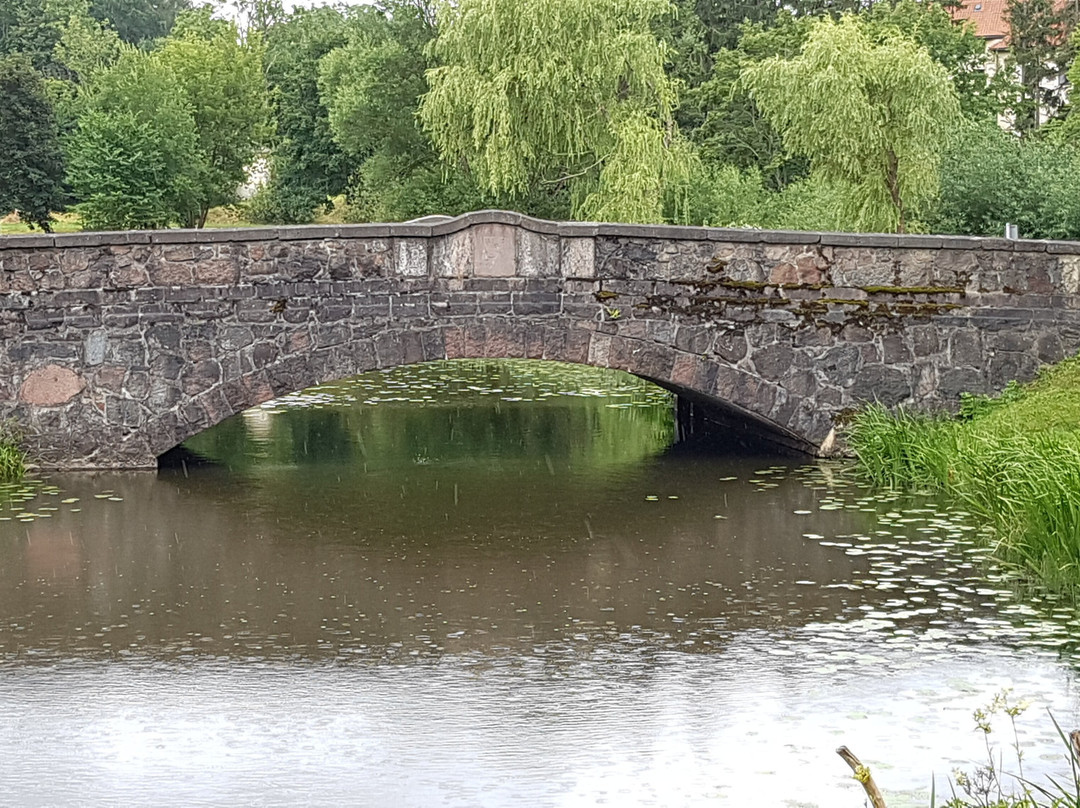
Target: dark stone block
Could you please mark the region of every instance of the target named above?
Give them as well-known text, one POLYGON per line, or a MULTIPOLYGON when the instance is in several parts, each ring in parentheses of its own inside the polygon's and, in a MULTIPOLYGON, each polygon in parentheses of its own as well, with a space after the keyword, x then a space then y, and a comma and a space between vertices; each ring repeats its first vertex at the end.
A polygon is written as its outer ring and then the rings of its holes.
POLYGON ((732 363, 738 362, 747 355, 747 340, 744 332, 740 330, 732 330, 718 333, 714 341, 713 352, 726 361, 732 363))
POLYGON ((897 368, 876 364, 865 366, 858 372, 850 389, 851 396, 858 401, 876 401, 887 407, 892 407, 912 398, 912 386, 909 373, 897 368))
POLYGON ((960 366, 983 367, 985 355, 983 349, 981 335, 975 330, 962 330, 953 333, 949 339, 949 358, 951 363, 955 368, 960 366))
POLYGON ((999 390, 1003 388, 1011 381, 1029 381, 1035 376, 1038 366, 1036 358, 1027 353, 1007 352, 1000 352, 991 358, 988 371, 989 383, 992 389, 999 390))
POLYGON ((1036 341, 1036 354, 1039 360, 1046 363, 1050 363, 1060 361, 1065 355, 1060 338, 1056 333, 1046 333, 1039 336, 1036 341))
POLYGON ((560 314, 562 299, 560 294, 547 292, 522 292, 513 294, 513 314, 522 316, 550 314, 560 314))
POLYGON ((862 360, 858 347, 847 345, 833 348, 827 351, 817 365, 817 369, 821 376, 830 383, 843 386, 849 384, 861 368, 862 360))
POLYGON ((794 351, 791 346, 784 344, 776 344, 755 350, 751 357, 754 367, 763 378, 774 381, 779 379, 785 375, 793 363, 794 357, 794 351))
POLYGON ((986 394, 989 390, 987 380, 982 372, 971 368, 955 368, 943 370, 939 373, 937 390, 942 399, 948 401, 958 401, 961 393, 986 394))

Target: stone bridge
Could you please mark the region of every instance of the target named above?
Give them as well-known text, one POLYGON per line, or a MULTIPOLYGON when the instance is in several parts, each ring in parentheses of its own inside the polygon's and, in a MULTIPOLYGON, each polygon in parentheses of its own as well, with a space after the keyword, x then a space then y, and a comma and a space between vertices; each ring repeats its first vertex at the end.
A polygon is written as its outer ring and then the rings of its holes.
POLYGON ((1080 247, 1078 243, 547 222, 497 210, 398 224, 16 236, 0 238, 0 416, 17 421, 36 460, 45 468, 155 467, 157 456, 230 415, 281 394, 372 369, 446 358, 541 358, 627 370, 679 394, 684 425, 763 436, 775 444, 809 453, 829 453, 838 416, 863 402, 877 400, 887 405, 955 406, 962 391, 989 392, 1080 349, 1080 247))

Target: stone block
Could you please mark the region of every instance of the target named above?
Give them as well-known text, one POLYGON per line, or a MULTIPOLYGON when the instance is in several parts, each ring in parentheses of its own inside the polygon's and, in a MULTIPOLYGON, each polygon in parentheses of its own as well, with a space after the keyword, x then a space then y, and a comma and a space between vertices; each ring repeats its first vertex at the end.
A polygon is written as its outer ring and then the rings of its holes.
POLYGON ((560 261, 560 244, 557 236, 544 234, 525 230, 519 230, 517 236, 516 258, 517 274, 524 277, 559 277, 560 261))
POLYGON ((516 239, 517 235, 516 228, 501 224, 483 224, 472 227, 473 253, 473 274, 477 277, 512 277, 518 274, 516 265, 517 251, 516 239))
POLYGON ((566 278, 585 279, 596 278, 595 248, 595 239, 591 238, 563 238, 560 243, 560 263, 562 276, 566 278))
POLYGON ((453 233, 434 240, 432 244, 432 262, 434 273, 437 277, 467 278, 473 276, 474 230, 466 230, 453 233))
POLYGON ((40 407, 53 407, 65 404, 80 394, 86 386, 85 381, 74 371, 67 367, 50 364, 29 373, 20 386, 19 395, 19 402, 40 407))
POLYGON ((425 277, 428 273, 428 262, 427 241, 423 239, 411 238, 398 238, 395 244, 395 254, 396 258, 395 269, 398 276, 403 277, 425 277))

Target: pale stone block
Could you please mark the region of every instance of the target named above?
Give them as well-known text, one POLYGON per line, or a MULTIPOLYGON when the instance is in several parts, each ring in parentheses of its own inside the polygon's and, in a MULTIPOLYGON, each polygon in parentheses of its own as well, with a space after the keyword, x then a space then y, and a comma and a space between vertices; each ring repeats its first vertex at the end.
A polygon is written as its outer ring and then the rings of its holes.
POLYGON ((88 366, 100 365, 104 362, 105 358, 107 343, 106 331, 98 331, 90 334, 86 337, 84 347, 85 361, 88 366))
POLYGON ((1062 269, 1062 284, 1066 294, 1076 295, 1080 293, 1080 256, 1062 256, 1060 260, 1062 269))
POLYGON ((437 277, 456 278, 462 278, 471 277, 473 273, 473 255, 474 245, 473 234, 471 229, 450 234, 434 241, 432 248, 432 260, 434 273, 437 277))
POLYGON ((593 238, 584 237, 582 238, 563 238, 562 243, 562 273, 564 277, 573 278, 595 278, 595 242, 593 238))
POLYGON ((512 277, 517 274, 516 259, 516 236, 517 228, 498 224, 484 224, 473 227, 473 269, 475 277, 512 277))
POLYGON ((19 395, 20 402, 38 406, 57 406, 68 402, 80 393, 85 388, 85 382, 71 369, 55 365, 48 365, 30 373, 22 384, 19 395))
POLYGON ((604 334, 594 333, 591 338, 589 346, 588 357, 588 364, 600 367, 609 367, 612 340, 611 336, 604 334))
POLYGON ((405 238, 397 240, 396 261, 396 270, 399 275, 407 277, 425 277, 428 271, 427 262, 427 243, 425 239, 410 239, 405 238))
POLYGON ((517 263, 518 275, 526 277, 558 277, 559 261, 559 244, 558 237, 546 235, 525 230, 520 230, 518 234, 517 247, 517 263))

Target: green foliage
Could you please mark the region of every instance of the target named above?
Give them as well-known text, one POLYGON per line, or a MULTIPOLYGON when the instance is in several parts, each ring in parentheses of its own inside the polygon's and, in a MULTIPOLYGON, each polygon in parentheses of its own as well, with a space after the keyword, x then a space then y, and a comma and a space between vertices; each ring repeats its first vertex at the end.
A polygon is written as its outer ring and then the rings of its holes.
POLYGON ((107 21, 124 42, 147 47, 155 41, 166 36, 171 30, 178 15, 191 8, 190 0, 93 0, 90 7, 90 12, 96 20, 103 22, 107 21))
POLYGON ((748 25, 741 28, 737 49, 725 49, 714 54, 711 72, 707 79, 685 91, 678 113, 680 125, 685 127, 698 150, 701 160, 708 166, 732 165, 742 170, 757 170, 771 190, 778 190, 808 174, 809 164, 805 157, 790 154, 784 145, 783 138, 761 112, 750 96, 749 90, 740 80, 745 69, 772 57, 793 58, 804 45, 811 20, 781 12, 770 26, 748 25))
POLYGON ((86 0, 4 0, 0 5, 0 55, 19 54, 26 56, 37 70, 47 77, 67 78, 63 66, 58 64, 54 58, 54 49, 60 39, 63 28, 72 15, 85 9, 86 0))
POLYGON ((20 432, 14 422, 9 420, 0 423, 0 481, 9 482, 21 480, 25 476, 26 468, 26 456, 24 451, 21 447, 22 437, 20 432))
POLYGON ((173 72, 155 57, 128 47, 114 66, 103 72, 83 99, 76 130, 67 137, 68 179, 79 201, 76 206, 87 229, 155 228, 190 219, 198 208, 201 168, 198 134, 190 103, 173 72))
POLYGON ((958 417, 962 420, 972 420, 984 417, 994 410, 1002 406, 1012 404, 1022 399, 1024 392, 1023 387, 1015 380, 1011 380, 997 397, 981 394, 961 393, 958 417))
POLYGON ((1080 359, 1072 359, 1055 366, 1030 385, 1009 387, 1000 402, 969 398, 964 421, 900 412, 891 414, 876 405, 861 409, 850 425, 848 437, 863 473, 877 484, 939 489, 951 495, 993 528, 995 550, 1002 561, 1015 567, 1022 574, 1051 587, 1076 590, 1080 566, 1080 428, 1080 359))
POLYGON ((973 24, 957 25, 943 4, 936 2, 917 2, 913 0, 901 0, 895 3, 884 2, 874 3, 863 18, 868 31, 878 40, 892 34, 901 34, 924 48, 934 62, 944 68, 956 90, 962 112, 967 118, 977 121, 995 121, 1005 113, 1015 88, 1009 71, 988 72, 986 68, 986 42, 976 36, 973 24))
POLYGON ((246 178, 246 170, 251 165, 266 139, 267 105, 262 66, 262 50, 258 40, 242 46, 234 23, 211 19, 209 8, 180 15, 174 30, 155 57, 164 68, 173 74, 192 114, 198 139, 198 180, 193 190, 195 205, 189 209, 184 221, 187 226, 204 226, 209 208, 235 202, 237 190, 246 178))
POLYGON ((68 19, 62 29, 60 38, 54 49, 54 58, 66 68, 73 79, 78 82, 87 83, 103 70, 115 63, 121 52, 121 40, 115 29, 97 20, 85 13, 73 13, 68 19))
POLYGON ((1021 237, 1063 239, 1080 237, 1080 197, 1075 193, 1080 184, 1080 156, 1073 145, 1064 145, 1050 139, 1027 138, 1022 140, 1000 129, 995 123, 964 127, 945 153, 941 168, 940 198, 928 218, 929 225, 938 232, 1001 236, 1006 223, 1017 224, 1021 237))
POLYGON ((328 206, 330 199, 345 192, 357 161, 346 154, 334 139, 327 110, 320 97, 318 82, 318 65, 323 56, 348 42, 347 18, 338 10, 324 7, 311 10, 299 9, 266 31, 264 65, 270 92, 271 117, 276 124, 276 139, 273 150, 270 183, 248 205, 249 214, 255 221, 289 223, 311 221, 316 208, 328 206))
POLYGON ((350 19, 349 43, 330 52, 319 63, 319 89, 335 141, 358 164, 349 191, 352 215, 360 220, 395 221, 436 213, 453 215, 486 206, 482 194, 468 173, 443 164, 417 123, 416 112, 420 97, 428 88, 423 74, 429 65, 424 52, 435 31, 418 8, 404 4, 392 4, 388 13, 369 10, 350 19))
POLYGON ((945 139, 960 117, 956 93, 945 70, 931 59, 927 51, 894 31, 884 32, 876 42, 856 17, 847 16, 836 22, 826 19, 816 20, 801 55, 791 59, 771 58, 745 69, 743 76, 754 100, 782 135, 789 151, 810 157, 812 169, 829 185, 845 190, 844 214, 858 229, 903 232, 916 209, 935 197, 937 189, 937 169, 945 139))
POLYGON ((62 209, 64 201, 62 186, 64 167, 57 127, 42 79, 33 68, 29 58, 17 55, 0 58, 0 145, 0 216, 18 209, 21 220, 51 231, 51 211, 62 209))
POLYGON ((847 223, 841 219, 842 195, 816 175, 789 184, 780 191, 770 190, 757 169, 741 171, 733 165, 702 166, 694 173, 679 209, 673 204, 669 219, 681 224, 727 227, 756 227, 770 229, 820 230, 832 231, 850 229, 847 223))
POLYGON ((1009 23, 1009 54, 1006 65, 1007 70, 1019 76, 1019 91, 1012 105, 1014 129, 1022 135, 1029 135, 1061 108, 1065 96, 1059 91, 1056 80, 1072 62, 1075 52, 1070 36, 1076 21, 1076 11, 1072 3, 1057 3, 1053 0, 1007 0, 1006 16, 1009 23))
POLYGON ((674 124, 675 87, 664 72, 665 49, 649 26, 672 9, 667 0, 467 0, 440 6, 439 32, 431 51, 439 65, 426 73, 430 89, 421 102, 419 117, 443 159, 451 166, 467 165, 485 192, 520 197, 539 185, 564 186, 571 190, 575 215, 627 221, 661 221, 664 197, 672 186, 684 181, 689 170, 688 153, 674 124))

